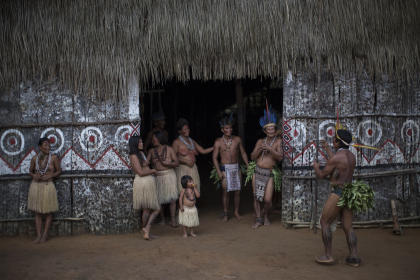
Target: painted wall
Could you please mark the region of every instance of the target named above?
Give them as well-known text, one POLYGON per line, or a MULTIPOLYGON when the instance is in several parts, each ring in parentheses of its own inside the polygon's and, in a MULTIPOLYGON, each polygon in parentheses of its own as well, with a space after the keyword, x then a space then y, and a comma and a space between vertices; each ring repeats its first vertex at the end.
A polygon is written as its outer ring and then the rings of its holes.
POLYGON ((58 194, 60 209, 54 218, 82 218, 82 222, 59 221, 55 222, 53 230, 56 234, 69 234, 76 231, 89 231, 99 233, 114 233, 130 231, 137 228, 137 217, 132 208, 132 180, 128 157, 128 138, 135 133, 140 133, 139 114, 139 94, 138 85, 133 79, 129 98, 119 103, 104 101, 87 100, 71 92, 59 89, 56 84, 22 84, 16 92, 3 92, 0 97, 0 207, 0 233, 10 235, 28 232, 33 232, 33 222, 21 221, 34 215, 27 208, 27 196, 30 180, 28 176, 30 160, 38 151, 37 143, 41 135, 50 138, 52 152, 59 156, 63 173, 55 182, 58 194), (114 178, 107 178, 111 173, 114 178))
POLYGON ((367 213, 356 215, 357 220, 387 219, 391 217, 390 199, 398 199, 399 215, 404 216, 420 215, 420 177, 419 173, 420 151, 419 147, 420 105, 420 85, 418 81, 408 86, 401 82, 389 81, 384 78, 374 83, 368 76, 336 77, 329 73, 324 73, 318 77, 302 74, 293 75, 289 72, 284 81, 283 128, 283 138, 285 151, 282 210, 284 221, 318 221, 324 203, 329 193, 329 187, 326 181, 313 179, 314 173, 311 164, 314 159, 326 163, 326 152, 319 148, 319 140, 326 139, 331 146, 335 133, 336 110, 339 106, 341 123, 349 129, 358 143, 377 147, 380 151, 350 148, 358 160, 355 175, 372 174, 371 178, 364 178, 375 190, 375 208, 367 213), (378 172, 402 171, 400 174, 389 176, 379 176, 378 172), (416 173, 405 174, 402 170, 417 169, 416 173))

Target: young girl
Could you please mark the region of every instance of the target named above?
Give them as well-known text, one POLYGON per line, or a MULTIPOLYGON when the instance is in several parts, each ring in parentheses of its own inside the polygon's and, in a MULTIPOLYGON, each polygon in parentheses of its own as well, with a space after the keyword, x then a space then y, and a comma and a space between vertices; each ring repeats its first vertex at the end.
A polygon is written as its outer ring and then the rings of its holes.
POLYGON ((188 175, 184 175, 181 179, 182 190, 179 199, 179 210, 180 208, 179 217, 179 224, 183 226, 183 238, 189 237, 187 232, 189 228, 191 237, 197 237, 192 228, 199 226, 199 221, 198 214, 196 206, 195 208, 196 199, 200 197, 200 193, 193 181, 192 177, 188 175))

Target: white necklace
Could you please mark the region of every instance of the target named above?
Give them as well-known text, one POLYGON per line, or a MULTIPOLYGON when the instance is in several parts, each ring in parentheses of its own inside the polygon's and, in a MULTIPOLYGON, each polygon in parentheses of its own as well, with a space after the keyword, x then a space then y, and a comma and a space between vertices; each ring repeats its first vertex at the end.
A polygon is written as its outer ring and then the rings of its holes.
MULTIPOLYGON (((277 136, 275 136, 272 140, 270 144, 269 145, 271 148, 272 146, 273 145, 275 141, 277 136)), ((267 144, 268 136, 267 138, 266 136, 264 144, 268 145, 267 144)), ((264 150, 262 153, 262 159, 263 159, 265 152, 264 150)))
POLYGON ((230 146, 232 145, 232 138, 231 136, 227 142, 226 139, 224 135, 223 134, 223 138, 222 136, 224 142, 226 146, 226 150, 230 150, 230 146))
POLYGON ((188 150, 192 150, 191 151, 195 150, 195 146, 193 141, 189 136, 188 139, 190 143, 187 143, 185 139, 180 135, 179 134, 179 138, 181 141, 182 142, 187 146, 188 150))
POLYGON ((51 153, 48 154, 48 159, 44 169, 42 171, 40 168, 40 164, 39 162, 40 158, 38 153, 37 158, 36 162, 35 160, 36 169, 39 174, 43 176, 44 175, 45 175, 47 171, 50 164, 51 158, 51 153))

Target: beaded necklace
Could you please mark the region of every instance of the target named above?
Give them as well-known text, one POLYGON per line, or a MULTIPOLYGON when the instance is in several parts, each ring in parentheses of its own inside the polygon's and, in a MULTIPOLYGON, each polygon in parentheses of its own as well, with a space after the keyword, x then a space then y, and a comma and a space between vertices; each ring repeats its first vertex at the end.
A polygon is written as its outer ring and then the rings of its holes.
POLYGON ((232 144, 232 138, 231 136, 227 142, 226 139, 224 135, 221 137, 223 138, 223 142, 224 142, 226 146, 226 150, 230 150, 230 148, 232 144))
POLYGON ((179 140, 185 144, 188 150, 194 151, 195 149, 194 141, 189 137, 188 138, 188 139, 190 143, 187 143, 185 139, 184 139, 180 134, 178 138, 181 139, 179 140))
POLYGON ((161 155, 159 155, 158 150, 158 148, 154 148, 154 154, 155 158, 162 162, 165 161, 167 153, 167 146, 165 145, 162 150, 161 155))
MULTIPOLYGON (((37 160, 35 162, 36 171, 42 176, 46 174, 49 166, 50 165, 51 157, 51 153, 49 153, 48 156, 47 162, 44 168, 44 169, 41 170, 40 165, 39 159, 40 161, 39 153, 37 156, 37 160)), ((45 163, 45 160, 44 161, 45 163)))

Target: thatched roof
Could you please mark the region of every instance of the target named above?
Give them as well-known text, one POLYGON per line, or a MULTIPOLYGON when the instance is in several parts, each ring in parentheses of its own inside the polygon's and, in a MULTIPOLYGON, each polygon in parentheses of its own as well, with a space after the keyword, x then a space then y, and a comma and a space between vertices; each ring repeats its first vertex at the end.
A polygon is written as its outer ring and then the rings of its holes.
POLYGON ((420 58, 420 1, 410 0, 327 0, 320 1, 306 0, 158 0, 73 0, 2 0, 0 6, 0 37, 0 88, 15 87, 19 82, 27 80, 59 78, 66 87, 100 96, 119 98, 127 92, 127 78, 135 74, 143 87, 170 79, 185 81, 192 79, 224 79, 266 77, 279 77, 288 69, 304 69, 317 71, 322 63, 332 71, 340 73, 359 71, 364 67, 369 73, 388 74, 410 77, 419 72, 420 58))

